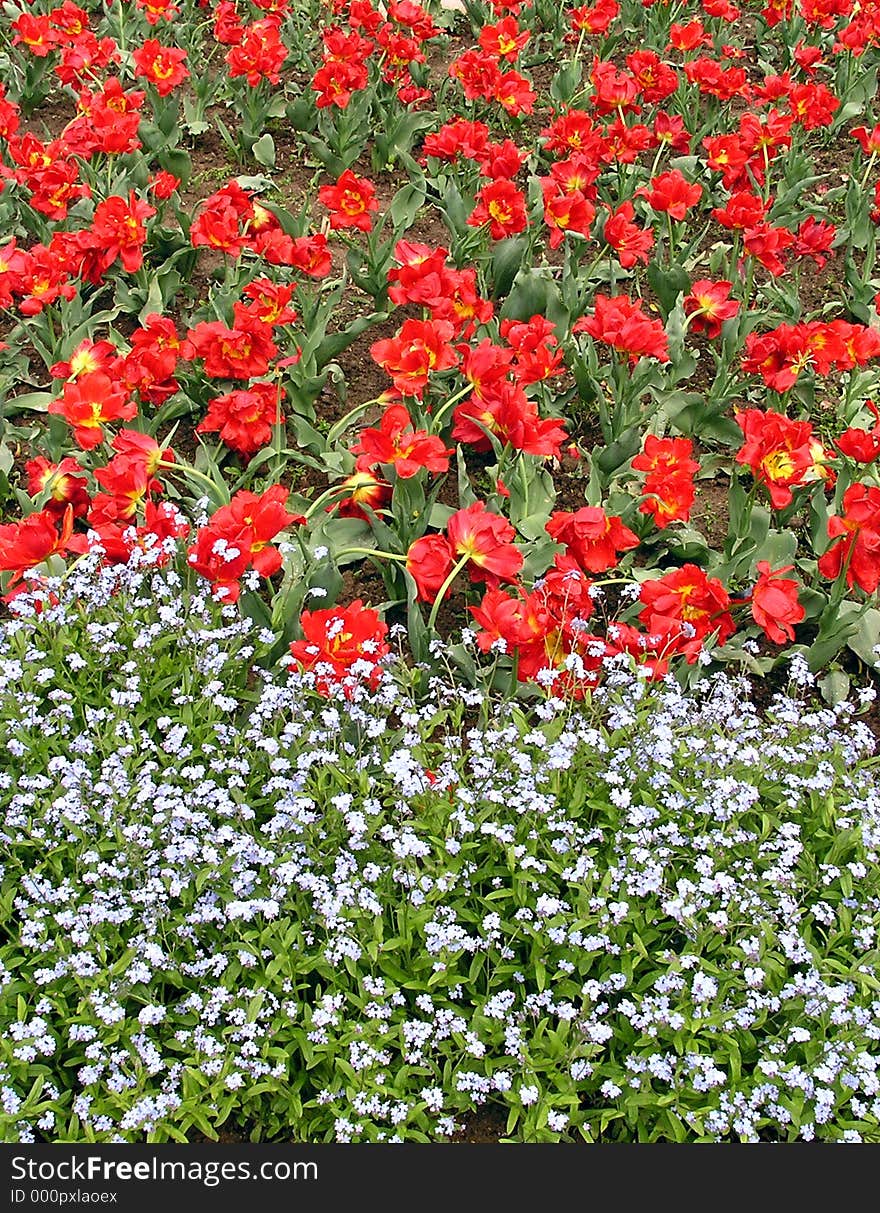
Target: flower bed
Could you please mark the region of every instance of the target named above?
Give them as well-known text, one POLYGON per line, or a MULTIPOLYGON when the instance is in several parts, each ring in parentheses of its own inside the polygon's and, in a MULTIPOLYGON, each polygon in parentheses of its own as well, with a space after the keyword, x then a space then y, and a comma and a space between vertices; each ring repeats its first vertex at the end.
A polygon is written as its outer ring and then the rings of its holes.
MULTIPOLYGON (((605 3, 566 10, 511 0, 427 11, 407 0, 383 10, 360 0, 326 7, 285 0, 244 8, 122 0, 90 10, 37 2, 9 22, 0 128, 6 242, 0 254, 0 300, 7 312, 0 486, 9 508, 28 515, 0 529, 0 570, 12 595, 26 571, 82 553, 97 536, 111 562, 131 551, 130 532, 182 535, 206 507, 213 520, 189 551, 193 568, 231 602, 245 589, 248 612, 290 644, 310 625, 302 610, 358 599, 407 624, 411 652, 421 661, 433 639, 476 624, 481 651, 504 648, 501 671, 511 684, 581 693, 593 685, 604 656, 625 651, 661 676, 671 663, 692 683, 705 663, 734 661, 764 675, 796 644, 814 671, 833 669, 827 695, 845 694, 845 673, 877 661, 880 518, 875 247, 877 31, 873 8, 840 3, 678 6, 605 3)), ((466 678, 472 659, 451 645, 466 678)))
POLYGON ((313 677, 263 667, 271 641, 232 608, 184 593, 178 573, 146 563, 96 570, 94 557, 60 588, 61 602, 7 624, 0 652, 0 739, 16 770, 0 777, 3 839, 0 1072, 4 1140, 191 1140, 198 1133, 299 1141, 443 1140, 490 1111, 513 1140, 877 1140, 880 1109, 876 962, 880 815, 872 734, 847 705, 811 708, 810 673, 801 657, 791 663, 789 688, 760 719, 742 682, 720 673, 684 694, 672 679, 652 683, 617 657, 589 704, 553 697, 532 714, 395 659, 372 692, 361 683, 325 697, 313 677))
POLYGON ((876 805, 870 756, 880 641, 880 453, 878 288, 880 9, 848 0, 550 3, 540 0, 416 4, 409 0, 126 0, 84 5, 36 0, 5 12, 0 67, 0 594, 4 603, 4 832, 5 1010, 3 1133, 12 1140, 184 1138, 218 1131, 310 1140, 444 1139, 481 1109, 521 1140, 875 1138, 876 805))

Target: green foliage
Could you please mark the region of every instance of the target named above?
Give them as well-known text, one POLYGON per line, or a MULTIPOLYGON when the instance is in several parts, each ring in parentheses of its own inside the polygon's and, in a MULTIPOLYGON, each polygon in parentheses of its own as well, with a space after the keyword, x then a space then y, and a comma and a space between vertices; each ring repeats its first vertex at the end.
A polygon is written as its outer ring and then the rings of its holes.
MULTIPOLYGON (((181 1141, 227 1129, 254 1139, 435 1141, 487 1103, 505 1112, 510 1140, 669 1141, 878 1138, 872 1037, 878 1026, 876 963, 880 904, 876 847, 880 821, 869 732, 852 720, 850 705, 815 712, 794 683, 762 721, 739 683, 720 676, 689 697, 670 685, 651 686, 619 666, 592 700, 515 706, 414 668, 393 665, 379 690, 326 700, 304 679, 260 667, 274 639, 188 589, 171 569, 90 570, 87 560, 60 586, 61 604, 7 623, 0 646, 0 737, 16 774, 0 781, 6 852, 0 891, 2 1139, 181 1141)), ((802 662, 791 669, 797 683, 810 683, 802 662)))

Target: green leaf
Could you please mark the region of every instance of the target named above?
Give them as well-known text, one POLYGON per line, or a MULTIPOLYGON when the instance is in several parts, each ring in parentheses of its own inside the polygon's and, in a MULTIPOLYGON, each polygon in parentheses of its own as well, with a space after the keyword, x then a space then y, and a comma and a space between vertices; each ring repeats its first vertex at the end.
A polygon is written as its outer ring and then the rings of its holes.
POLYGON ((270 178, 263 175, 240 175, 235 178, 236 183, 242 189, 250 192, 261 193, 271 188, 273 183, 270 178))
POLYGON ((189 97, 184 96, 183 103, 184 126, 191 135, 197 136, 211 130, 211 123, 198 116, 198 111, 189 97))
POLYGON ((274 141, 270 133, 265 133, 256 141, 251 149, 253 155, 258 164, 266 168, 270 169, 274 168, 276 156, 274 141))
POLYGON ((850 689, 850 678, 845 672, 838 670, 828 672, 817 684, 824 699, 832 706, 845 701, 848 697, 850 689))
POLYGON ((690 289, 691 280, 686 270, 675 262, 666 267, 660 266, 657 262, 653 262, 648 266, 647 273, 648 282, 659 300, 665 319, 673 309, 680 293, 685 293, 690 289))
POLYGON ((9 416, 22 411, 46 412, 49 405, 55 397, 51 392, 39 391, 25 394, 9 399, 3 407, 4 415, 9 416))
POLYGON ((849 648, 867 665, 876 670, 880 664, 880 655, 873 650, 880 645, 880 610, 870 607, 864 614, 854 635, 849 638, 847 642, 849 648))
POLYGON ((435 502, 431 508, 428 519, 428 525, 433 528, 440 530, 444 529, 449 519, 455 511, 454 507, 445 504, 440 502, 435 502))
POLYGON ((310 131, 314 129, 316 122, 316 111, 312 97, 307 93, 288 103, 286 110, 286 115, 293 130, 300 132, 310 131))
POLYGON ((519 519, 516 524, 516 528, 524 538, 533 541, 538 539, 546 534, 546 525, 550 517, 550 511, 527 515, 519 519))
POLYGON ((374 312, 369 315, 360 317, 355 320, 344 330, 325 336, 316 349, 315 358, 317 368, 321 369, 328 363, 349 347, 363 332, 387 318, 388 312, 374 312))
POLYGON ((372 546, 372 535, 369 525, 361 519, 338 518, 326 513, 315 527, 309 541, 311 547, 326 546, 330 549, 332 559, 341 564, 364 560, 363 555, 351 555, 341 558, 338 554, 351 547, 361 547, 368 548, 372 546))
POLYGON ((157 160, 161 168, 179 178, 183 185, 187 185, 192 173, 192 162, 189 154, 185 149, 176 148, 172 149, 165 149, 158 153, 157 160))
POLYGON ((551 296, 555 295, 561 304, 558 290, 548 270, 530 267, 520 269, 514 280, 512 288, 501 310, 501 319, 529 320, 534 314, 547 315, 551 296))
POLYGON ((754 561, 765 560, 770 564, 772 571, 794 564, 797 547, 797 537, 793 531, 771 531, 762 542, 758 542, 758 546, 754 556, 754 561))
POLYGON ((631 460, 638 453, 641 444, 640 427, 632 427, 623 432, 619 438, 612 442, 605 448, 594 455, 594 464, 604 475, 609 476, 631 460))
POLYGON ((145 301, 138 314, 138 322, 143 325, 150 313, 157 313, 161 314, 164 310, 164 303, 162 287, 158 275, 154 275, 151 280, 145 301))
POLYGON ((519 236, 497 242, 493 250, 491 265, 491 280, 493 284, 492 294, 495 299, 503 298, 509 294, 528 247, 528 237, 519 236))
POLYGON ((555 554, 559 549, 555 541, 545 532, 543 537, 539 536, 529 542, 523 553, 524 561, 520 574, 523 581, 529 582, 534 580, 545 572, 552 562, 555 554))
POLYGON ((458 188, 454 184, 449 183, 443 194, 438 208, 443 215, 451 234, 464 237, 474 230, 468 226, 467 221, 472 208, 467 204, 458 188))
MULTIPOLYGON (((810 670, 815 673, 823 669, 849 642, 857 627, 855 621, 837 617, 835 612, 836 626, 828 626, 826 620, 820 621, 820 634, 807 651, 807 659, 810 670)), ((844 615, 842 609, 839 615, 844 615)))
POLYGON ((425 187, 423 183, 419 184, 408 183, 398 190, 391 202, 388 213, 396 231, 404 231, 412 226, 418 211, 425 205, 425 187))
POLYGON ((407 569, 403 569, 407 594, 407 619, 408 641, 411 650, 416 661, 424 661, 428 658, 430 637, 427 628, 418 600, 418 588, 415 580, 407 569))
POLYGON ((550 84, 550 95, 554 100, 564 103, 570 102, 580 86, 583 68, 579 60, 575 60, 567 63, 557 72, 550 84))

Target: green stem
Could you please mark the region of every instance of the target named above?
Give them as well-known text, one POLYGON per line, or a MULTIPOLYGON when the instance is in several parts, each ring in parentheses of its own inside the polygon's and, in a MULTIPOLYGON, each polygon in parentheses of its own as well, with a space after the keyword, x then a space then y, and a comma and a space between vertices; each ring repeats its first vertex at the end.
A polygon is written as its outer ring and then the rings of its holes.
POLYGON ((594 272, 602 260, 608 255, 607 250, 607 246, 603 246, 591 262, 586 271, 583 275, 579 275, 586 283, 590 280, 594 272))
POLYGON ((339 495, 346 495, 350 492, 349 488, 343 485, 333 485, 322 493, 309 506, 304 513, 304 517, 307 519, 311 518, 319 508, 326 502, 339 495))
POLYGON ((867 165, 859 186, 859 191, 861 194, 865 190, 868 178, 876 159, 877 154, 875 150, 871 154, 867 165))
POLYGON ((741 234, 739 229, 735 229, 732 236, 732 244, 728 276, 731 282, 735 282, 738 275, 738 264, 740 257, 741 234))
POLYGON ((444 415, 457 403, 473 391, 473 384, 469 381, 466 386, 447 400, 436 413, 433 418, 434 423, 439 426, 439 424, 444 415))
POLYGON ((329 429, 326 438, 326 444, 329 448, 336 440, 355 419, 373 405, 381 403, 380 398, 375 398, 356 405, 350 410, 329 429))
POLYGON ((54 320, 54 305, 48 304, 43 308, 42 312, 49 335, 51 348, 54 354, 57 352, 57 339, 54 320))
POLYGON ((657 170, 662 156, 667 145, 662 139, 659 143, 649 174, 649 180, 653 179, 657 174, 657 170))
POLYGON ((123 69, 125 65, 125 59, 127 51, 126 44, 125 17, 125 7, 123 0, 119 0, 118 6, 119 20, 119 38, 118 43, 123 69))
POLYGON ((748 257, 745 284, 742 299, 742 308, 743 318, 747 317, 749 310, 752 293, 754 285, 755 273, 755 259, 750 253, 748 257))
POLYGON ((334 554, 334 558, 337 562, 342 557, 348 555, 363 555, 369 557, 377 557, 405 563, 407 559, 407 554, 390 552, 373 548, 351 547, 334 554))
POLYGON ((276 403, 272 441, 273 457, 272 461, 273 469, 273 480, 279 480, 283 469, 282 451, 285 445, 286 429, 281 412, 282 384, 279 376, 276 385, 276 403))
POLYGON ((427 627, 429 632, 433 631, 441 604, 447 592, 458 575, 470 560, 470 554, 466 553, 457 561, 441 586, 433 604, 429 617, 427 627))
POLYGON ((212 495, 219 494, 221 497, 225 496, 223 487, 219 485, 208 476, 189 465, 177 462, 159 460, 157 466, 170 472, 179 471, 186 477, 201 481, 212 490, 212 495))

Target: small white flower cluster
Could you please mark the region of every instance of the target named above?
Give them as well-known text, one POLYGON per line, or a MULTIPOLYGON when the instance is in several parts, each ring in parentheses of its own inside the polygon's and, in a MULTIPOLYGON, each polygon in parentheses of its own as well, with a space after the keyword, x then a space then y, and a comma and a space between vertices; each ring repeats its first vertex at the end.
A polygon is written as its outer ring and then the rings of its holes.
MULTIPOLYGON (((22 1142, 77 1117, 97 1141, 136 1140, 234 1105, 271 1132, 280 1106, 316 1137, 375 1141, 450 1136, 466 1112, 492 1101, 518 1113, 526 1135, 561 1135, 597 1122, 609 1105, 647 1117, 650 1092, 688 1133, 721 1140, 795 1135, 845 1140, 880 1123, 880 1007, 872 971, 880 929, 880 795, 864 763, 874 740, 848 704, 813 711, 801 698, 781 697, 761 720, 738 681, 719 676, 687 695, 671 680, 652 688, 617 663, 589 703, 548 702, 530 714, 435 678, 425 699, 411 696, 404 672, 389 670, 377 688, 319 698, 313 676, 248 670, 253 657, 274 640, 204 597, 183 598, 173 569, 153 569, 138 558, 128 568, 75 570, 62 596, 34 618, 20 601, 0 637, 0 742, 9 754, 0 786, 0 822, 7 856, 1 879, 18 963, 0 972, 0 987, 29 993, 1 1000, 0 1103, 22 1142), (431 743, 428 739, 457 710, 470 723, 431 743), (35 1073, 57 1074, 35 1103, 27 1098, 35 1073), (89 671, 88 698, 71 693, 71 671, 89 671)), ((808 691, 809 673, 795 664, 791 683, 808 691)))

